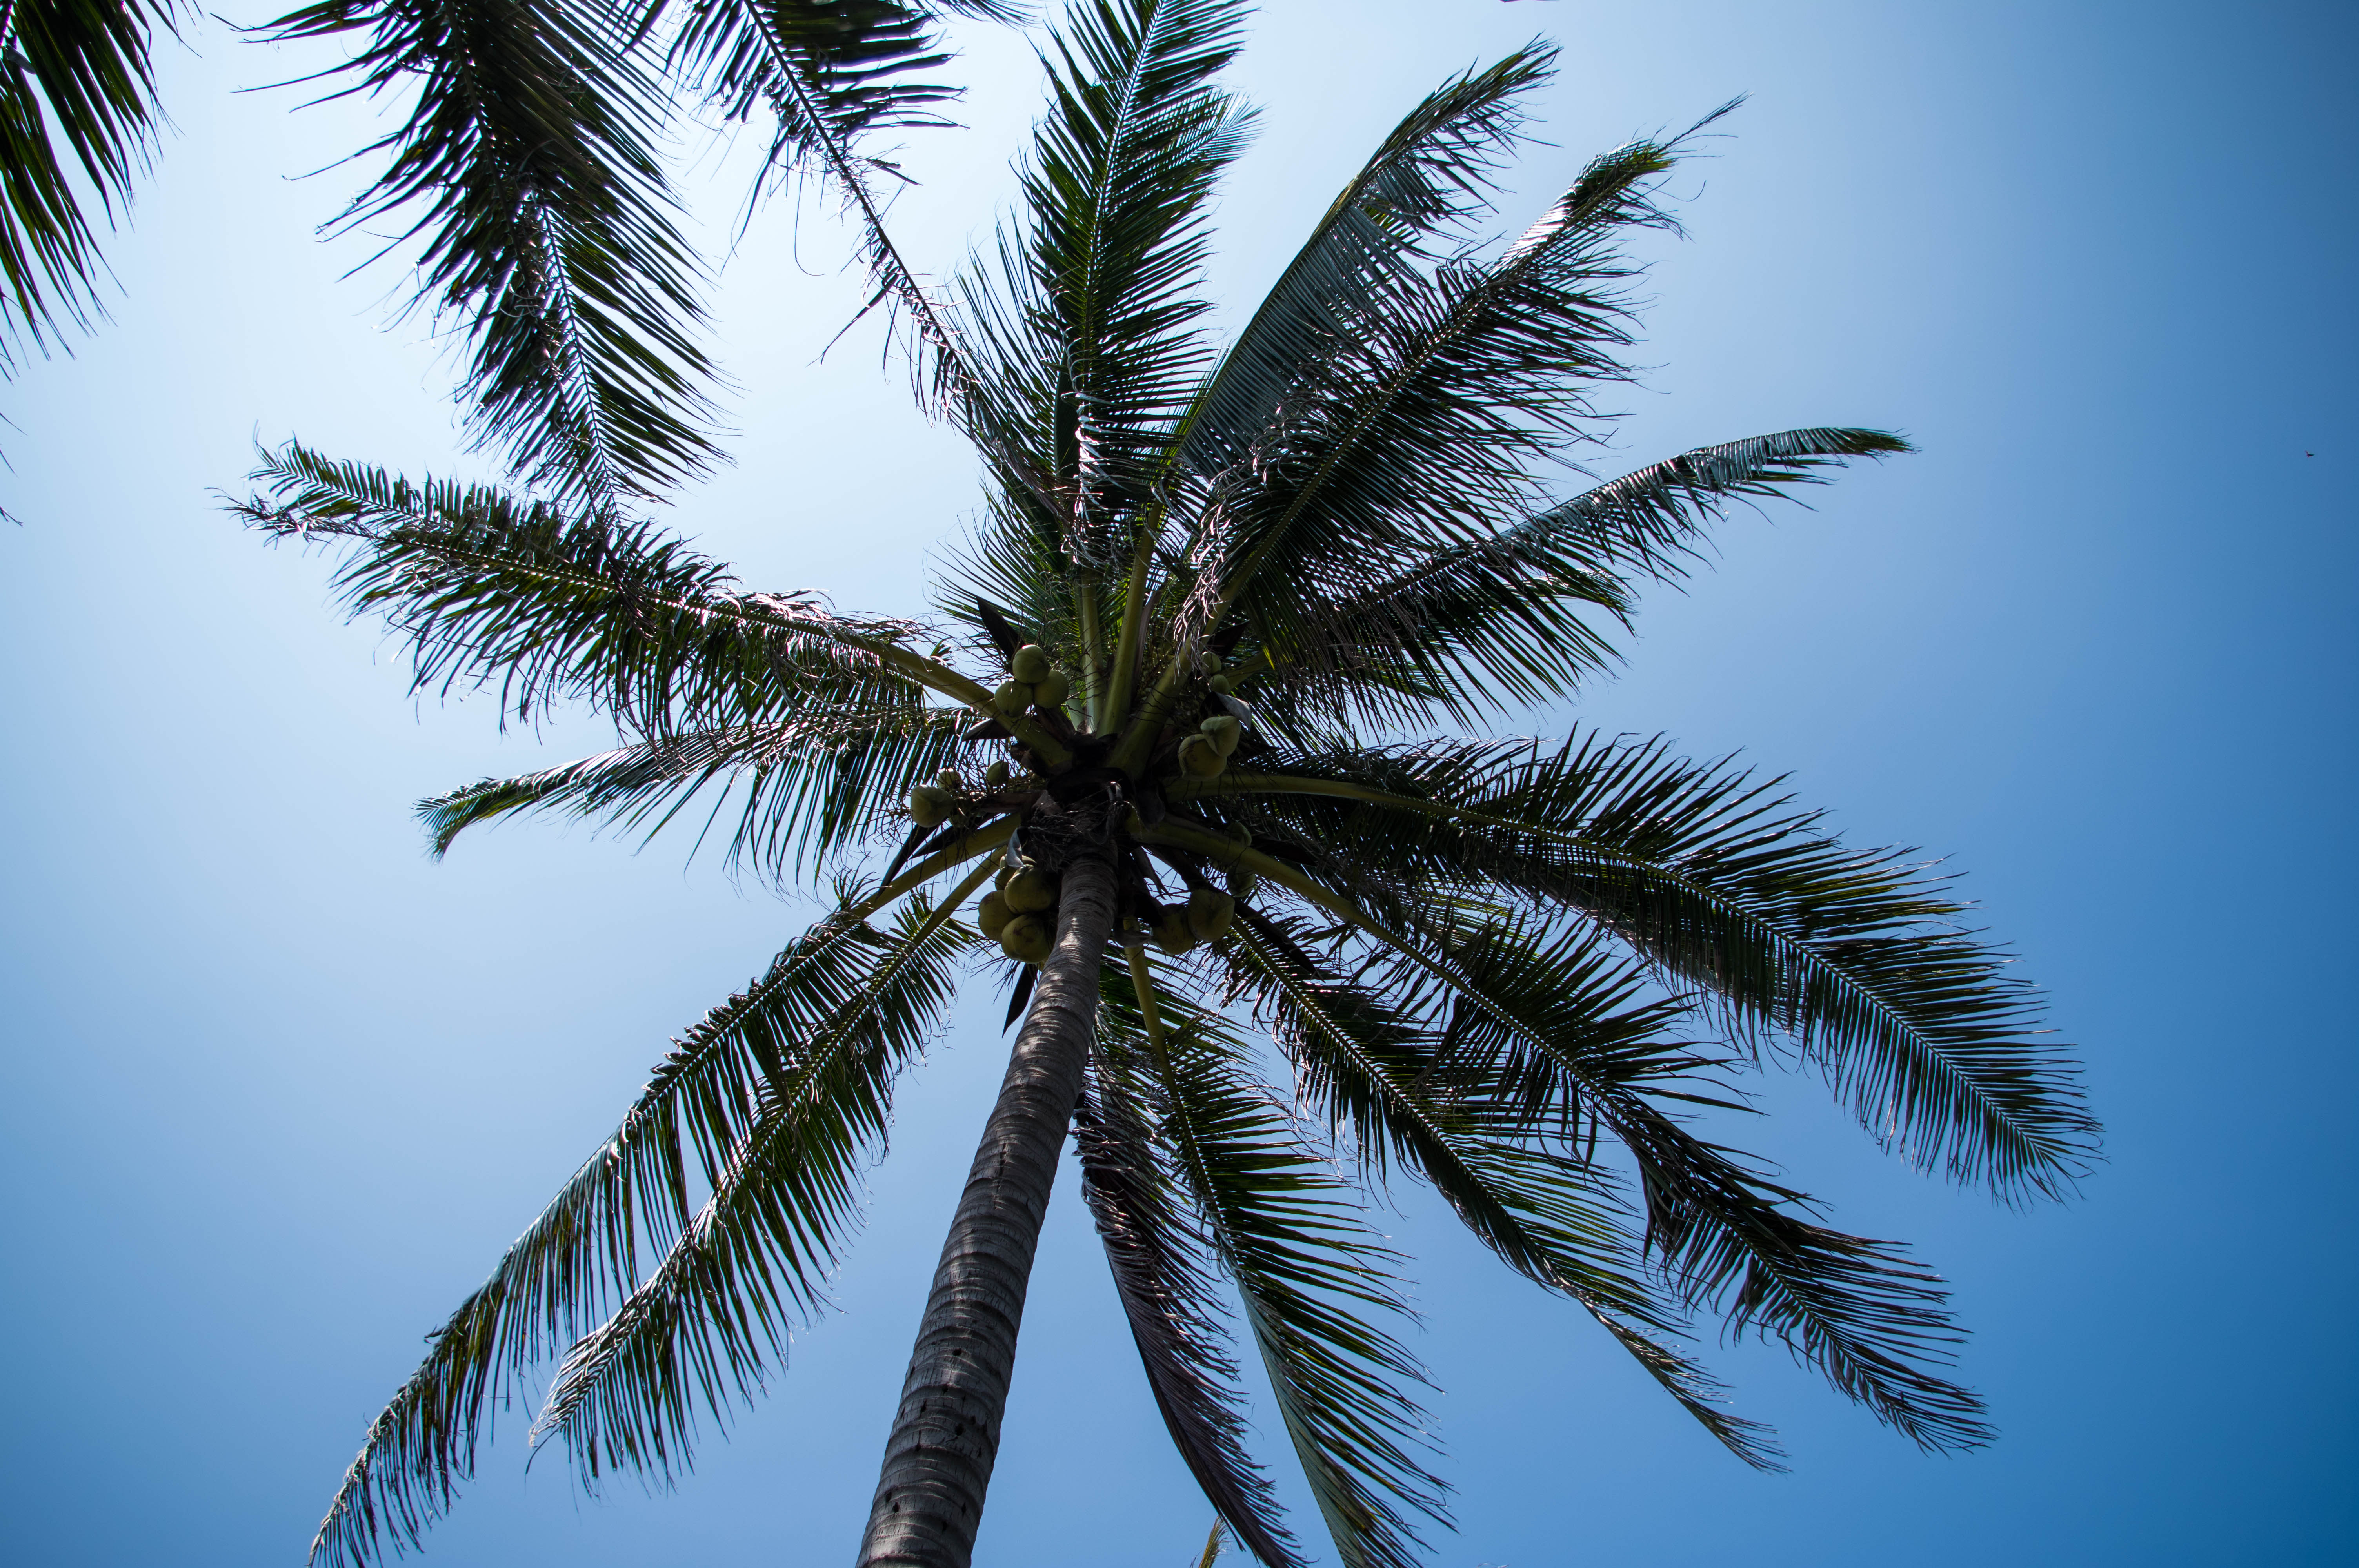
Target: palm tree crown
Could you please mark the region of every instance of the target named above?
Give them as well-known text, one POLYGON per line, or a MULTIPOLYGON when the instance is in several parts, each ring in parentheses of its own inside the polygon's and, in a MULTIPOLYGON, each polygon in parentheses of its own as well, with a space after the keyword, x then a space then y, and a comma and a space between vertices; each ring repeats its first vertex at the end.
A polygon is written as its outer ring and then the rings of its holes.
MULTIPOLYGON (((1890 1150, 2009 1200, 2062 1195, 2094 1144, 2067 1057, 2034 1033, 2035 1004, 1945 883, 1893 851, 1846 848, 1769 780, 1587 730, 1554 741, 1464 739, 1603 672, 1642 585, 1680 576, 1715 519, 1906 443, 1878 430, 1804 427, 1687 452, 1560 500, 1535 477, 1593 423, 1632 331, 1625 237, 1672 223, 1655 194, 1689 137, 1640 140, 1593 159, 1542 216, 1504 244, 1476 234, 1551 50, 1537 46, 1447 82, 1408 114, 1332 203, 1243 330, 1216 345, 1201 289, 1210 199, 1251 117, 1215 81, 1239 39, 1238 0, 1099 0, 1077 6, 1049 49, 1050 104, 1021 173, 1023 216, 952 290, 921 289, 886 238, 842 140, 821 116, 791 124, 845 193, 930 406, 972 438, 988 475, 988 510, 928 624, 840 615, 808 595, 749 592, 681 540, 634 517, 615 474, 676 475, 623 443, 577 461, 567 415, 488 400, 485 419, 529 431, 527 492, 397 478, 291 445, 266 456, 244 516, 273 535, 345 543, 348 602, 407 634, 422 686, 495 686, 513 712, 587 700, 617 721, 616 748, 560 768, 475 784, 422 805, 438 854, 474 824, 538 809, 655 827, 701 797, 732 813, 734 849, 779 878, 833 871, 838 906, 675 1043, 618 1127, 453 1314, 370 1433, 320 1534, 318 1555, 350 1563, 419 1534, 468 1471, 492 1401, 546 1357, 562 1357, 535 1433, 568 1448, 585 1476, 685 1464, 693 1412, 745 1397, 839 1253, 898 1075, 940 1024, 962 969, 998 974, 1025 1024, 929 1303, 863 1562, 964 1563, 989 1476, 1038 1219, 1067 1135, 1153 1392, 1180 1454, 1239 1541, 1270 1565, 1304 1561, 1247 1442, 1238 1346, 1251 1346, 1338 1554, 1355 1568, 1412 1562, 1420 1519, 1445 1519, 1388 1251, 1359 1217, 1366 1190, 1421 1180, 1511 1269, 1571 1299, 1744 1462, 1775 1465, 1772 1435, 1730 1412, 1684 1346, 1697 1314, 1778 1339, 1885 1422, 1934 1450, 1983 1442, 1982 1407, 1944 1368, 1956 1336, 1939 1281, 1896 1248, 1821 1226, 1809 1199, 1691 1128, 1736 1075, 1775 1062, 1810 1065, 1890 1150)), ((763 16, 730 33, 708 10, 679 46, 792 121, 791 81, 765 73, 763 16)))

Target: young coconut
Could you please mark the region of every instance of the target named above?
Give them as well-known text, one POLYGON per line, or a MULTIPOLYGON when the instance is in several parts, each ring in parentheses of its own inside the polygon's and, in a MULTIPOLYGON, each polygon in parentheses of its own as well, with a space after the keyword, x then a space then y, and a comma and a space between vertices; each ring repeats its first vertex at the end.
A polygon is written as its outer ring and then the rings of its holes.
POLYGON ((1233 920, 1236 902, 1234 896, 1208 888, 1200 888, 1191 892, 1185 911, 1188 926, 1198 940, 1207 942, 1217 941, 1227 935, 1233 920))
POLYGON ((1032 703, 1032 689, 1027 684, 1011 680, 1001 685, 994 693, 991 701, 994 710, 1004 716, 1012 717, 1021 714, 1032 703))
POLYGON ((1011 673, 1016 680, 1029 685, 1043 681, 1051 674, 1052 665, 1047 651, 1036 643, 1021 646, 1010 661, 1011 673))
POLYGON ((1053 669, 1034 687, 1034 697, 1037 708, 1044 713, 1061 710, 1071 693, 1071 680, 1063 672, 1053 669))
POLYGON ((945 791, 956 792, 962 784, 962 780, 958 772, 951 768, 944 768, 938 773, 936 784, 945 791))
POLYGON ((984 778, 987 786, 995 788, 1005 785, 1010 778, 1010 766, 1005 760, 993 762, 985 770, 984 778))
POLYGON ((1001 930, 998 940, 1007 957, 1036 967, 1044 966, 1052 950, 1053 935, 1047 920, 1036 913, 1013 916, 1001 930))
POLYGON ((1197 939, 1190 926, 1186 909, 1175 906, 1161 909, 1147 924, 1150 939, 1162 950, 1174 955, 1185 953, 1196 946, 1197 939))
POLYGON ((1222 674, 1212 676, 1207 683, 1208 689, 1216 695, 1225 697, 1232 695, 1234 690, 1234 684, 1228 676, 1222 674))
POLYGON ((984 894, 976 906, 975 922, 978 930, 986 939, 998 939, 1006 925, 1014 918, 1014 912, 1008 908, 1001 892, 995 890, 984 894))
POLYGON ((1059 902, 1057 883, 1044 872, 1035 868, 1027 868, 1016 874, 1007 883, 1003 895, 1009 908, 1019 914, 1053 910, 1059 902))
POLYGON ((1233 716, 1221 715, 1205 719, 1200 726, 1201 731, 1213 745, 1223 759, 1233 755, 1242 740, 1242 722, 1233 716))
POLYGON ((1183 772, 1194 777, 1211 777, 1219 774, 1226 766, 1226 760, 1210 736, 1199 733, 1186 736, 1178 746, 1177 759, 1183 772))
POLYGON ((932 827, 940 825, 949 816, 955 803, 949 792, 936 785, 919 785, 911 791, 908 804, 911 818, 920 827, 932 827))

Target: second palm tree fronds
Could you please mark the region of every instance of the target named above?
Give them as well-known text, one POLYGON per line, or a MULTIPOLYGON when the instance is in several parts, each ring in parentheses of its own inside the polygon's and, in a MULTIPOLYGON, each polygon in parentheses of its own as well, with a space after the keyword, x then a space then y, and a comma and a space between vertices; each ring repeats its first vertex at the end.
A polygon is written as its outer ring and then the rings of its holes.
POLYGON ((1533 477, 1597 425, 1633 331, 1627 238, 1671 223, 1658 193, 1689 138, 1644 138, 1592 160, 1520 234, 1481 243, 1494 186, 1554 56, 1539 46, 1442 84, 1315 216, 1302 249, 1233 341, 1212 340, 1201 281, 1212 192, 1251 124, 1219 81, 1243 23, 1230 0, 1111 0, 1077 8, 1049 44, 1050 106, 1021 173, 1022 217, 948 296, 919 289, 873 211, 855 205, 880 292, 909 326, 929 400, 975 441, 990 485, 985 519, 943 588, 937 623, 839 615, 807 595, 749 592, 687 543, 596 497, 405 481, 290 445, 266 457, 244 517, 264 531, 343 548, 342 591, 408 638, 421 686, 494 688, 516 715, 571 700, 615 720, 616 746, 576 763, 460 789, 422 807, 438 851, 487 821, 547 811, 653 828, 700 803, 767 874, 835 874, 837 908, 677 1042, 617 1127, 435 1336, 427 1360, 377 1419, 319 1535, 318 1560, 351 1565, 415 1539, 469 1472, 491 1408, 541 1365, 557 1368, 536 1431, 592 1476, 685 1465, 694 1415, 749 1398, 840 1252, 899 1076, 940 1022, 962 969, 998 976, 1022 1024, 929 1298, 859 1561, 957 1568, 969 1561, 994 1465, 1034 1249, 1065 1140, 1169 1435, 1229 1531, 1272 1568, 1306 1560, 1259 1458, 1242 1366, 1251 1357, 1338 1555, 1353 1568, 1406 1565, 1446 1505, 1391 1250, 1361 1217, 1370 1193, 1428 1185, 1508 1268, 1566 1299, 1745 1464, 1775 1466, 1772 1434, 1729 1411, 1689 1343, 1700 1317, 1778 1341, 1878 1419, 1936 1451, 1985 1441, 1983 1407, 1947 1368, 1957 1337, 1939 1280, 1897 1246, 1831 1228, 1810 1198, 1706 1132, 1760 1068, 1808 1068, 1895 1154, 2010 1201, 2063 1196, 2093 1148, 2071 1061, 1948 883, 1897 852, 1848 847, 1769 779, 1585 729, 1551 741, 1464 738, 1600 676, 1645 587, 1685 570, 1716 521, 1907 444, 1875 429, 1806 427, 1686 452, 1565 498, 1533 477))

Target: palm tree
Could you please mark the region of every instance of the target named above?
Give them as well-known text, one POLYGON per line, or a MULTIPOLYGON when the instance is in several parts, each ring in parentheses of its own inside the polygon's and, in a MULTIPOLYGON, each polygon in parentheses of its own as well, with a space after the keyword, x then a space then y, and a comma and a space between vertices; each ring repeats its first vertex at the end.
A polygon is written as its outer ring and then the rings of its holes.
MULTIPOLYGON (((1019 10, 1005 0, 318 0, 248 32, 268 43, 332 38, 353 46, 327 96, 411 94, 405 121, 359 156, 384 157, 385 169, 329 227, 346 233, 390 218, 404 228, 388 251, 414 244, 419 284, 411 304, 460 322, 469 344, 465 374, 475 444, 502 449, 520 477, 558 497, 650 496, 715 462, 708 391, 715 372, 701 345, 703 267, 675 224, 677 204, 657 149, 685 105, 701 103, 734 119, 766 113, 774 129, 765 179, 833 159, 853 173, 892 167, 857 150, 872 134, 937 124, 954 90, 918 75, 943 63, 938 21, 951 13, 1011 22, 1019 10)), ((103 315, 99 229, 120 222, 156 149, 158 108, 152 46, 198 13, 172 0, 0 0, 0 378, 13 378, 25 350, 47 355, 103 315)))
POLYGON ((832 870, 837 906, 675 1043, 622 1121, 457 1310, 369 1433, 314 1546, 337 1564, 416 1540, 470 1472, 491 1404, 558 1357, 535 1437, 562 1444, 585 1477, 685 1465, 693 1414, 745 1400, 840 1253, 898 1075, 941 1021, 963 968, 999 976, 1020 1030, 932 1281, 859 1562, 967 1563, 995 1462, 1035 1246, 1067 1136, 1147 1376, 1174 1443, 1227 1528, 1266 1564, 1304 1562, 1248 1444, 1238 1340, 1250 1345, 1335 1550, 1352 1568, 1412 1562, 1421 1518, 1445 1521, 1389 1252, 1360 1218, 1364 1195, 1402 1180, 1427 1184, 1506 1266, 1570 1299, 1744 1463, 1775 1467, 1773 1435, 1731 1412, 1684 1344, 1697 1314, 1778 1340, 1882 1422, 1935 1451, 1986 1440, 1981 1403, 1947 1374, 1956 1336, 1939 1280, 1896 1247, 1824 1227, 1810 1199, 1697 1130, 1697 1117, 1738 1103, 1731 1078, 1774 1063, 1815 1068, 1886 1149, 2008 1200, 2063 1196, 2094 1147, 2069 1059, 2033 1032, 2037 1005, 1942 880, 1895 851, 1846 847, 1770 779, 1584 730, 1555 741, 1480 739, 1489 727, 1603 673, 1642 586, 1680 577, 1723 514, 1908 446, 1879 430, 1807 427, 1696 449, 1554 500, 1546 460, 1590 439, 1632 330, 1626 236, 1672 225, 1656 193, 1694 135, 1639 140, 1592 160, 1540 218, 1504 245, 1474 239, 1551 51, 1538 45, 1443 83, 1388 135, 1225 350, 1211 341, 1200 284, 1212 193, 1251 120, 1215 80, 1238 46, 1239 0, 1092 0, 1051 39, 1049 106, 1021 173, 1022 221, 940 298, 909 274, 825 124, 811 137, 841 178, 929 405, 973 438, 989 481, 988 513, 942 589, 939 625, 838 614, 810 595, 745 591, 721 566, 607 496, 403 480, 292 444, 265 455, 243 517, 274 535, 342 546, 346 602, 407 635, 421 687, 495 687, 507 713, 587 701, 617 723, 614 750, 423 803, 436 854, 476 824, 539 810, 654 829, 702 799, 748 861, 782 882, 832 870))

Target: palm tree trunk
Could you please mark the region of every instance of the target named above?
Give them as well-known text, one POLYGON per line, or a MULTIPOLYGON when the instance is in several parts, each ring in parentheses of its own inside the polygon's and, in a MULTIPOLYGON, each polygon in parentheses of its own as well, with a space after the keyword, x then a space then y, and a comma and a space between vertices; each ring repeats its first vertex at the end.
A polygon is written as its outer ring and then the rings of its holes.
POLYGON ((999 1440, 1029 1273, 1067 1129, 1078 1100, 1097 1006, 1100 967, 1114 922, 1116 885, 1112 866, 1092 856, 1074 860, 1064 869, 1055 946, 1043 968, 938 1264, 858 1560, 861 1568, 968 1568, 999 1440))

